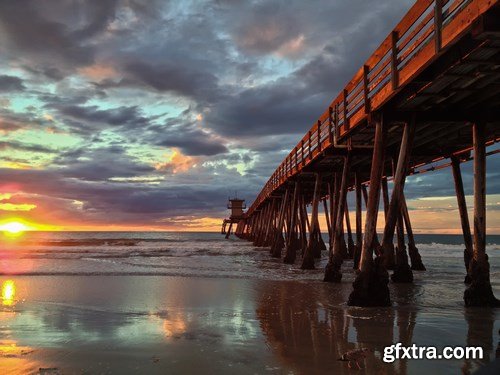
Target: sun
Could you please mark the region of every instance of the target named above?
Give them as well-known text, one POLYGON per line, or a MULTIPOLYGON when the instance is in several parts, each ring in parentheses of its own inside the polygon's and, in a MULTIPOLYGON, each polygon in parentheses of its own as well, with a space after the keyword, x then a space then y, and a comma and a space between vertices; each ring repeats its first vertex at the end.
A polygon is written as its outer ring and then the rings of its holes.
POLYGON ((25 224, 15 221, 11 221, 13 222, 8 222, 2 225, 0 225, 0 231, 8 232, 9 233, 13 234, 17 234, 25 231, 29 229, 25 224))

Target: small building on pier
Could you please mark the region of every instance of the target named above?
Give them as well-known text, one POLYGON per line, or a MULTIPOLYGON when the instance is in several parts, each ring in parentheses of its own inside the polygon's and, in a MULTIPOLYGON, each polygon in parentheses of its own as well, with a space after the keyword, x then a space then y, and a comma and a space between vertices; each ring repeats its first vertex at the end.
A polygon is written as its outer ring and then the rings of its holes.
POLYGON ((238 224, 245 220, 245 214, 244 210, 246 209, 246 204, 244 199, 240 199, 236 197, 234 198, 229 198, 228 201, 227 207, 231 212, 229 218, 225 218, 222 223, 221 234, 225 234, 227 239, 230 236, 233 224, 234 223, 238 224), (226 229, 228 223, 230 227, 226 229))

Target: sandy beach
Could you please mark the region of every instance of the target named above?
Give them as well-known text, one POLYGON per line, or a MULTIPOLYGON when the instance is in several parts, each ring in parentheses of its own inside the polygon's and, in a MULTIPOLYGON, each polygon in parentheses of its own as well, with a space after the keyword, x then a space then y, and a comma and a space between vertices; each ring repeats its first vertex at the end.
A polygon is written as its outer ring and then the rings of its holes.
POLYGON ((463 287, 457 287, 440 306, 433 306, 433 292, 440 292, 437 287, 425 282, 418 275, 415 285, 391 285, 394 303, 392 308, 348 308, 344 302, 352 286, 347 282, 337 285, 317 282, 144 276, 20 276, 0 278, 2 285, 7 281, 16 287, 11 302, 4 299, 0 317, 0 362, 3 374, 32 374, 43 373, 78 374, 163 374, 167 373, 280 374, 301 374, 352 373, 345 362, 337 360, 345 351, 356 348, 369 348, 370 352, 358 373, 410 374, 427 373, 454 374, 462 372, 468 374, 494 358, 500 313, 490 309, 464 310, 460 297, 463 287), (447 346, 480 345, 486 350, 484 361, 399 361, 389 364, 381 360, 383 347, 398 341, 409 344, 447 346))

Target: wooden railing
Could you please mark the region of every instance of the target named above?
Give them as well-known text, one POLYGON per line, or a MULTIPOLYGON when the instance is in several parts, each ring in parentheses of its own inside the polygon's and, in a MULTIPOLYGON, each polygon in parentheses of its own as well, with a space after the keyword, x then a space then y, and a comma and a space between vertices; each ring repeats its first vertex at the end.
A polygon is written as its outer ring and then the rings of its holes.
POLYGON ((363 122, 371 111, 378 110, 396 93, 409 82, 439 55, 442 50, 460 38, 483 13, 500 0, 418 0, 355 75, 278 167, 266 183, 248 211, 250 215, 279 187, 292 176, 297 174, 325 149, 337 142, 341 142, 363 122))

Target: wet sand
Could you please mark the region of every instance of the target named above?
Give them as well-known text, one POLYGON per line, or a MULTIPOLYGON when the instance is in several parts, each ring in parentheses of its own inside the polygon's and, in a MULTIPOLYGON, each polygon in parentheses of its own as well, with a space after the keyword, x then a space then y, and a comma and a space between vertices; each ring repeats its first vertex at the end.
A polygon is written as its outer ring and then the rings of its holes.
POLYGON ((436 285, 417 274, 415 285, 391 285, 393 307, 368 309, 350 308, 344 302, 352 286, 348 280, 339 285, 307 281, 284 281, 143 276, 36 276, 0 277, 4 289, 7 281, 16 290, 3 297, 0 313, 0 374, 40 373, 39 369, 56 368, 51 373, 74 374, 159 374, 172 373, 263 374, 344 374, 353 373, 406 374, 437 373, 444 374, 471 373, 483 364, 494 359, 498 335, 500 311, 488 309, 464 310, 461 298, 463 287, 460 283, 436 285), (381 360, 384 346, 399 341, 405 344, 448 346, 480 345, 485 349, 486 357, 483 361, 444 360, 434 361, 399 360, 389 365, 381 360), (371 351, 361 364, 364 370, 349 370, 346 362, 336 360, 346 351, 355 348, 367 348, 371 351), (448 289, 452 284, 456 287, 439 306, 439 287, 448 289))

